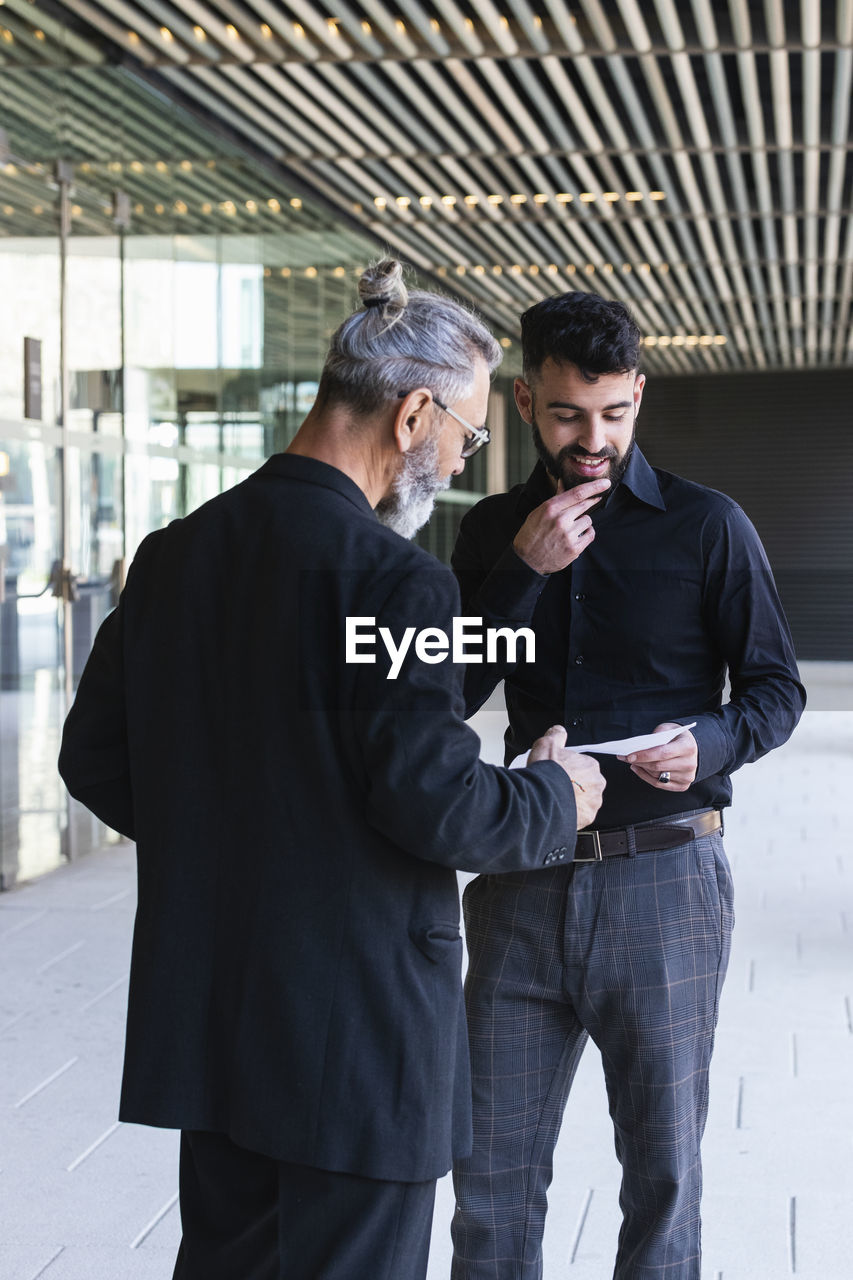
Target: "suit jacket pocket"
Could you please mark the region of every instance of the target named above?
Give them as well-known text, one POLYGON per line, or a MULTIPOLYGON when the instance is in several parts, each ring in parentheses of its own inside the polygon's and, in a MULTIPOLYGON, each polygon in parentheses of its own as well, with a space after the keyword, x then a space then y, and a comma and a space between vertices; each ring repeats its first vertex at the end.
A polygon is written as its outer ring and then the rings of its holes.
POLYGON ((462 938, 457 924, 450 922, 435 922, 422 926, 414 926, 408 931, 411 940, 427 959, 436 964, 453 960, 457 956, 461 959, 462 938))

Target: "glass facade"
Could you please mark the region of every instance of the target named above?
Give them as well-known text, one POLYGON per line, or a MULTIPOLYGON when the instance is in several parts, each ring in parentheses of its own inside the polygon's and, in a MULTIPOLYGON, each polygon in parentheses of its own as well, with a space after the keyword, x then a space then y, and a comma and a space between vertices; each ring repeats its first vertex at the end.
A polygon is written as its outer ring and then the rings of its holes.
MULTIPOLYGON (((267 455, 286 447, 313 401, 330 332, 354 307, 356 278, 378 250, 347 229, 324 225, 322 213, 309 217, 298 198, 286 229, 247 229, 245 198, 238 218, 222 199, 204 217, 187 218, 182 194, 157 213, 138 201, 124 220, 118 195, 111 205, 81 164, 65 186, 40 165, 27 170, 24 196, 20 164, 0 164, 0 289, 13 302, 0 333, 0 500, 0 887, 6 888, 115 837, 67 796, 55 770, 62 722, 98 626, 116 601, 129 562, 143 537, 247 476, 267 455), (23 198, 28 201, 27 234, 16 235, 23 198)), ((447 560, 461 513, 488 487, 485 454, 473 459, 420 536, 424 546, 447 560)), ((283 204, 267 190, 260 190, 267 209, 283 204)), ((217 182, 226 183, 225 164, 217 164, 217 182)))

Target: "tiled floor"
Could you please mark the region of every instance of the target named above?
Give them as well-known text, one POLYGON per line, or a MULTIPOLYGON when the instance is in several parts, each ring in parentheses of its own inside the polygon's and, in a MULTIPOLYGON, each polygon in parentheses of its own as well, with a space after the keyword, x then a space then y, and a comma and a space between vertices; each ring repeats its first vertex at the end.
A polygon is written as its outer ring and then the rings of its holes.
MULTIPOLYGON (((813 705, 790 744, 736 776, 735 808, 727 820, 727 846, 735 874, 738 922, 718 1034, 705 1153, 705 1280, 851 1280, 853 1267, 853 850, 844 801, 853 793, 853 716, 849 668, 810 674, 813 705)), ((168 1280, 180 1232, 176 1203, 176 1135, 116 1124, 126 979, 134 903, 133 850, 122 846, 100 852, 0 897, 0 1280, 168 1280)), ((609 1280, 618 1222, 618 1176, 600 1069, 594 1049, 587 1050, 570 1100, 559 1145, 546 1239, 545 1280, 609 1280)), ((453 1198, 447 1179, 439 1187, 429 1280, 445 1280, 449 1272, 448 1226, 453 1198)), ((487 712, 480 722, 487 755, 495 759, 498 718, 487 712)))

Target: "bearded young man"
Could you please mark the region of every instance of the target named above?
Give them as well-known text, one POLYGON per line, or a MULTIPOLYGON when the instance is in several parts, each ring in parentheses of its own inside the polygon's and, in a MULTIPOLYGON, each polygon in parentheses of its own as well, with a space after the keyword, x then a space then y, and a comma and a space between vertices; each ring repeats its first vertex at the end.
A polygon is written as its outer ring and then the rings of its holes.
POLYGON ((700 1280, 700 1144, 707 1112, 708 1071, 733 922, 731 877, 723 847, 721 811, 731 802, 730 773, 788 739, 805 705, 791 641, 763 548, 744 512, 727 496, 649 466, 634 439, 645 379, 638 369, 640 332, 622 304, 578 291, 543 301, 522 316, 523 378, 516 381, 516 402, 541 458, 525 485, 482 501, 463 520, 453 559, 466 612, 535 631, 536 664, 471 666, 465 676, 468 715, 505 679, 508 761, 521 752, 556 718, 568 727, 569 742, 594 744, 672 729, 669 743, 600 759, 608 788, 593 829, 579 835, 573 860, 536 874, 482 875, 464 893, 469 962, 466 996, 474 1085, 474 1153, 456 1164, 453 1280, 538 1280, 553 1149, 576 1067, 589 1036, 601 1050, 622 1180, 623 1219, 614 1274, 617 1280, 700 1280), (585 485, 610 481, 605 497, 589 510, 574 501, 585 485), (732 694, 721 702, 726 675, 732 694))
POLYGON ((574 848, 576 830, 595 816, 604 785, 595 761, 562 748, 566 731, 555 728, 533 749, 531 767, 519 775, 479 763, 479 739, 465 724, 457 672, 410 653, 392 680, 386 655, 349 665, 344 642, 347 619, 368 615, 398 641, 409 627, 449 626, 459 606, 452 572, 405 539, 428 517, 436 493, 489 436, 482 424, 499 347, 481 322, 448 298, 404 289, 400 264, 390 259, 365 272, 359 287, 364 305, 334 333, 314 405, 290 446, 242 483, 142 542, 118 607, 101 628, 65 727, 60 768, 72 794, 137 844, 139 899, 134 932, 121 1119, 181 1130, 180 1195, 183 1236, 174 1280, 424 1280, 436 1178, 470 1147, 470 1081, 462 997, 457 867, 493 871, 548 865, 574 848))

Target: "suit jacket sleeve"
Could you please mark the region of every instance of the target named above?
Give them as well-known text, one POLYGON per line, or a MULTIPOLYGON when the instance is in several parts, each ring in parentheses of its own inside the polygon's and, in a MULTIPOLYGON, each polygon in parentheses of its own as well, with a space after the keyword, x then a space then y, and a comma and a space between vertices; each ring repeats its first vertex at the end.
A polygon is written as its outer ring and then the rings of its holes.
POLYGON ((124 689, 124 668, 122 648, 123 597, 118 606, 105 620, 99 630, 81 678, 76 697, 64 726, 59 761, 59 771, 71 795, 79 800, 107 825, 130 839, 134 838, 133 800, 130 776, 124 689))
MULTIPOLYGON (((377 663, 361 667, 357 683, 358 748, 363 761, 368 821, 398 845, 416 856, 455 868, 480 872, 498 872, 534 868, 572 857, 577 823, 573 788, 562 768, 550 760, 513 772, 480 762, 478 737, 465 723, 460 670, 448 659, 431 665, 416 656, 412 643, 397 679, 387 679, 391 664, 381 645, 376 648, 377 663)), ((376 626, 388 627, 397 644, 407 627, 436 627, 451 635, 453 615, 459 612, 458 592, 452 576, 445 571, 417 571, 401 580, 384 603, 376 626)))

